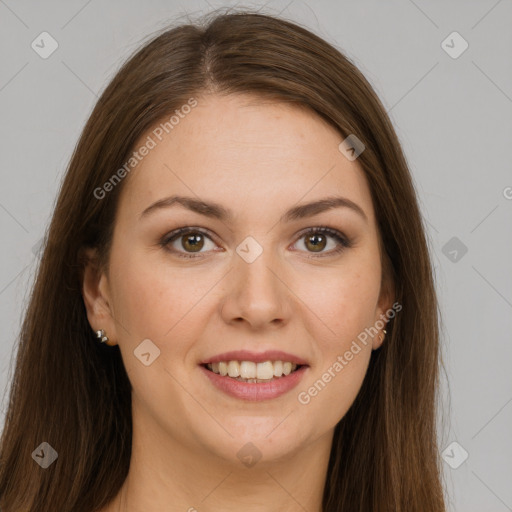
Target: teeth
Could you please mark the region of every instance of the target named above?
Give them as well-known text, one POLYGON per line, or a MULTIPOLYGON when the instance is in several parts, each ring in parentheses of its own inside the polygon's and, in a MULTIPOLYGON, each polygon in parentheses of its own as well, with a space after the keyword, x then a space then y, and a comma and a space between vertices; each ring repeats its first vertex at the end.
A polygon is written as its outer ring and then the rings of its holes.
POLYGON ((252 379, 256 378, 256 363, 248 361, 242 361, 240 364, 240 377, 244 378, 245 379, 252 379))
POLYGON ((220 375, 225 376, 226 376, 228 372, 227 371, 227 363, 223 362, 219 362, 219 368, 218 368, 220 375))
POLYGON ((276 377, 286 376, 297 369, 297 364, 289 362, 277 361, 268 361, 257 363, 250 361, 237 361, 233 360, 224 362, 212 363, 206 365, 212 371, 223 376, 228 376, 237 380, 247 382, 262 382, 269 381, 276 377))
POLYGON ((274 376, 274 369, 273 365, 271 361, 265 361, 267 362, 263 362, 257 363, 256 368, 256 375, 257 379, 263 380, 272 379, 274 376))
POLYGON ((240 364, 236 361, 230 361, 227 366, 227 371, 229 376, 235 378, 240 376, 240 364))
POLYGON ((278 377, 282 375, 283 373, 283 362, 281 361, 276 361, 273 366, 274 372, 274 376, 278 377))

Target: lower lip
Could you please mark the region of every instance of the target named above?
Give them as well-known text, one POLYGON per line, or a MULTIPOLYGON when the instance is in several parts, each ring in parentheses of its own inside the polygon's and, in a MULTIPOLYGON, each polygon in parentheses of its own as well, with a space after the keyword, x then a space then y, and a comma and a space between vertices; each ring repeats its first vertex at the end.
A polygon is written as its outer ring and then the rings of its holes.
POLYGON ((238 381, 232 378, 215 373, 200 365, 202 370, 210 380, 217 388, 230 396, 244 400, 253 401, 261 401, 276 398, 288 392, 298 385, 308 367, 304 366, 286 376, 282 376, 266 383, 251 383, 238 381))

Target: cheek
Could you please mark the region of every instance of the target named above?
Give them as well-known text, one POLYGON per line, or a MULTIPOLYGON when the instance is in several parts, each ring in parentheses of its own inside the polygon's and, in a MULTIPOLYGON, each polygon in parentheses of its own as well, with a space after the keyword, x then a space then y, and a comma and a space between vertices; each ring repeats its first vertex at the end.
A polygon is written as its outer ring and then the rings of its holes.
POLYGON ((135 251, 130 253, 118 251, 117 256, 112 254, 112 264, 114 288, 114 299, 116 314, 125 329, 120 331, 120 336, 132 338, 131 344, 136 344, 146 338, 152 339, 159 346, 176 339, 193 339, 194 331, 201 328, 198 318, 205 305, 203 300, 216 281, 198 268, 172 267, 165 262, 164 258, 155 263, 155 258, 135 251))
POLYGON ((338 347, 351 337, 356 337, 360 332, 373 323, 380 290, 380 274, 378 262, 372 266, 356 263, 352 265, 341 266, 331 272, 322 271, 314 275, 310 273, 307 278, 297 278, 295 292, 303 301, 305 306, 313 313, 306 316, 316 323, 318 336, 338 347))
POLYGON ((324 333, 316 337, 317 363, 311 370, 310 379, 300 388, 299 402, 309 417, 318 416, 321 420, 323 428, 334 427, 347 412, 354 401, 359 392, 367 370, 372 351, 371 339, 364 330, 373 324, 375 307, 378 298, 379 286, 375 284, 374 276, 352 274, 331 280, 317 298, 315 305, 307 304, 317 315, 309 315, 316 327, 310 326, 311 332, 324 333))
POLYGON ((119 333, 123 337, 127 336, 141 338, 159 337, 167 325, 167 329, 172 327, 174 316, 179 312, 169 304, 179 307, 180 302, 177 298, 177 289, 175 285, 171 286, 169 280, 164 274, 150 264, 150 258, 146 258, 135 252, 124 251, 121 247, 117 252, 112 254, 111 265, 111 273, 113 285, 113 296, 116 316, 126 330, 119 333))
POLYGON ((372 350, 367 346, 361 346, 360 352, 352 356, 351 360, 347 362, 342 351, 329 358, 325 367, 315 372, 307 386, 302 387, 298 396, 299 403, 304 415, 304 421, 311 417, 321 418, 322 431, 332 428, 344 417, 358 395, 367 370, 372 350))
POLYGON ((301 389, 302 394, 299 398, 299 403, 303 405, 308 413, 317 413, 323 417, 324 426, 328 425, 333 426, 345 415, 358 394, 367 370, 372 351, 371 338, 364 330, 373 325, 380 289, 380 262, 370 250, 364 254, 357 254, 327 276, 319 273, 316 280, 309 281, 309 289, 306 282, 301 282, 302 293, 308 298, 305 302, 314 315, 307 315, 311 323, 308 329, 312 332, 316 332, 317 356, 318 364, 311 368, 311 376, 301 389))
MULTIPOLYGON (((112 275, 114 286, 114 300, 116 317, 121 325, 118 329, 119 343, 123 356, 124 365, 137 395, 146 403, 164 403, 169 401, 169 390, 176 389, 175 395, 180 397, 180 387, 171 376, 182 370, 186 355, 203 328, 200 319, 203 309, 203 304, 201 300, 212 285, 206 278, 196 280, 192 272, 176 269, 170 270, 168 266, 157 264, 150 258, 135 252, 129 255, 118 251, 118 256, 112 255, 112 275), (145 367, 134 354, 142 341, 148 339, 152 341, 160 351, 154 362, 145 367)), ((181 376, 179 380, 184 383, 185 377, 181 376)))

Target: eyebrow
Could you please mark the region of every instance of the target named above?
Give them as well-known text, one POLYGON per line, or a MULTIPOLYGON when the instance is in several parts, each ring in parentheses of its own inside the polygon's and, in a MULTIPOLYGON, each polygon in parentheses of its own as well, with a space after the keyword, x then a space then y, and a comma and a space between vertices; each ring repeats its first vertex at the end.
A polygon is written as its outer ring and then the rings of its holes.
MULTIPOLYGON (((192 197, 174 195, 157 201, 145 209, 140 215, 140 219, 147 217, 150 213, 176 205, 180 205, 185 208, 202 215, 223 221, 227 221, 233 218, 233 212, 214 202, 200 200, 192 197)), ((281 217, 280 222, 288 222, 313 216, 332 209, 342 207, 350 209, 355 212, 368 222, 368 218, 362 208, 352 201, 346 198, 338 196, 331 196, 322 199, 292 207, 281 217)))

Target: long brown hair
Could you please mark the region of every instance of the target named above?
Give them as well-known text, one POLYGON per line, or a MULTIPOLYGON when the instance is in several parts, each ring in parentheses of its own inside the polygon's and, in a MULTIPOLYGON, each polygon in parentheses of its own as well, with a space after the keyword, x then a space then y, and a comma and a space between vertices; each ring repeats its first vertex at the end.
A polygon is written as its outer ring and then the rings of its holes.
POLYGON ((42 512, 90 512, 100 509, 116 496, 128 473, 131 450, 131 386, 118 348, 98 344, 87 319, 82 294, 83 248, 96 247, 106 268, 122 181, 100 201, 93 195, 126 161, 140 136, 193 97, 211 93, 232 94, 245 93, 309 108, 333 125, 343 138, 354 133, 367 147, 358 158, 371 192, 382 243, 383 274, 394 283, 395 299, 403 309, 387 326, 388 334, 381 348, 373 352, 363 385, 352 407, 336 426, 323 497, 323 511, 380 512, 440 512, 445 510, 436 428, 440 360, 439 347, 438 307, 428 246, 412 178, 391 122, 372 88, 357 67, 332 45, 293 22, 254 12, 213 12, 203 22, 170 27, 142 46, 119 70, 100 97, 83 130, 62 183, 20 334, 16 364, 0 447, 0 508, 5 512, 28 510, 42 512), (59 453, 56 461, 44 470, 31 455, 45 441, 59 453))

